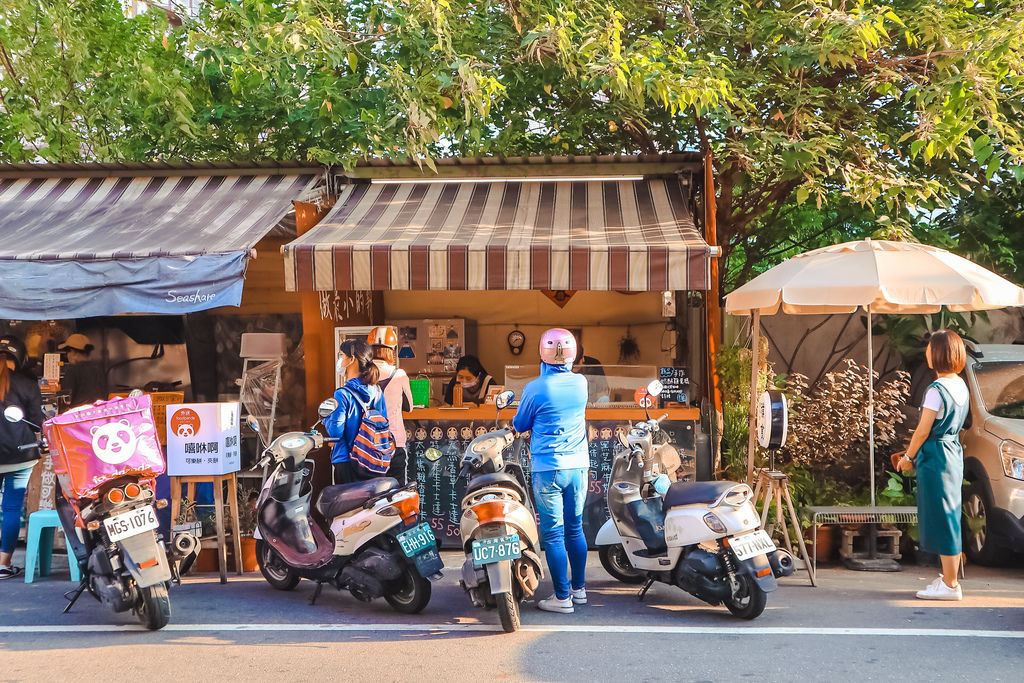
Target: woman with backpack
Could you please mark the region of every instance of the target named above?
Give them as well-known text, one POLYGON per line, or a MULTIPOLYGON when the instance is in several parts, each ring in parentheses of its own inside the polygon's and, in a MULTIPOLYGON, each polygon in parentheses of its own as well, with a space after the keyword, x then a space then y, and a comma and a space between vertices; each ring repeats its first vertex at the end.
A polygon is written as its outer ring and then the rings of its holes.
MULTIPOLYGON (((20 576, 21 569, 13 565, 11 561, 20 530, 22 513, 27 485, 34 466, 40 457, 39 449, 35 448, 22 450, 18 447, 36 442, 36 435, 25 422, 11 423, 0 417, 0 488, 2 492, 2 525, 0 529, 0 580, 20 576)), ((0 337, 0 411, 13 405, 22 409, 26 420, 36 425, 42 425, 41 396, 38 384, 31 378, 21 373, 26 357, 25 345, 19 338, 9 335, 0 337)))
MULTIPOLYGON (((346 380, 343 386, 336 390, 334 397, 338 404, 336 410, 323 422, 329 437, 340 439, 333 447, 332 459, 334 484, 352 483, 383 475, 369 471, 360 464, 356 451, 358 437, 364 436, 367 419, 383 416, 383 430, 387 430, 387 411, 381 389, 377 386, 380 374, 374 359, 370 345, 362 339, 344 341, 340 347, 337 370, 346 380)), ((393 441, 390 447, 393 453, 393 441)))

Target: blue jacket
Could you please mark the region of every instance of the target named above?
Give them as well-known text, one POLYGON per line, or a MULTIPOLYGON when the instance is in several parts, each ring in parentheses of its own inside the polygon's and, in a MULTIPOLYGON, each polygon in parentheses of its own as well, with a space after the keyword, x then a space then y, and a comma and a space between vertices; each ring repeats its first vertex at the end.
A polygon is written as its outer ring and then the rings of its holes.
POLYGON ((585 377, 571 372, 571 368, 541 363, 541 376, 526 385, 512 425, 517 432, 531 431, 530 447, 533 472, 569 469, 588 468, 590 464, 585 419, 585 413, 588 396, 588 385, 585 377))
POLYGON ((336 410, 323 422, 328 436, 341 439, 333 446, 331 463, 347 462, 350 458, 350 449, 355 440, 363 414, 362 407, 353 397, 349 390, 355 392, 363 402, 368 404, 387 418, 387 413, 381 390, 375 386, 368 386, 362 383, 358 377, 347 381, 343 387, 336 390, 334 397, 338 403, 336 410))

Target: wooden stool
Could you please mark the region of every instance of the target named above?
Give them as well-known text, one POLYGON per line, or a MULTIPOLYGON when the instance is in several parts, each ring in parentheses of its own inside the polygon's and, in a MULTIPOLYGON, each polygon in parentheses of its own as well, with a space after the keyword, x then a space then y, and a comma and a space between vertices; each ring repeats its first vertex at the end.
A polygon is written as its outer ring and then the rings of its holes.
POLYGON ((788 486, 788 476, 783 472, 761 469, 758 473, 754 499, 756 504, 762 501, 761 526, 771 535, 780 529, 786 550, 802 559, 812 586, 816 586, 815 569, 810 561, 803 537, 802 530, 797 517, 788 486), (774 501, 776 510, 776 520, 770 526, 766 526, 770 508, 774 501), (795 553, 790 537, 789 528, 790 524, 798 542, 799 554, 795 553), (788 510, 788 521, 783 510, 784 503, 788 510))
MULTIPOLYGON (((227 492, 232 523, 232 538, 234 550, 234 563, 237 574, 243 574, 242 557, 238 511, 237 482, 235 473, 219 475, 170 476, 171 492, 171 514, 172 524, 176 523, 179 515, 181 498, 181 485, 185 485, 185 497, 194 502, 197 483, 212 483, 214 487, 214 499, 216 534, 213 538, 205 536, 201 540, 201 548, 203 540, 215 540, 218 553, 218 564, 221 583, 227 583, 227 549, 224 525, 224 484, 227 483, 227 492)), ((215 547, 208 545, 204 547, 215 547)))

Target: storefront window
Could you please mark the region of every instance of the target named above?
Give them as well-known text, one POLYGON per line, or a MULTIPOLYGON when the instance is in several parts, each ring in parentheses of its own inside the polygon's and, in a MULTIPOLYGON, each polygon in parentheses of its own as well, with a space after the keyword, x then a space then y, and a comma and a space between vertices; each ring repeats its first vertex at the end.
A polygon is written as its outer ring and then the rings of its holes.
MULTIPOLYGON (((589 389, 588 406, 593 407, 636 407, 635 396, 636 389, 647 386, 653 379, 658 378, 658 367, 651 365, 585 365, 574 369, 587 378, 589 389)), ((505 388, 515 391, 517 397, 521 396, 523 389, 527 383, 538 376, 538 365, 505 366, 505 388)))

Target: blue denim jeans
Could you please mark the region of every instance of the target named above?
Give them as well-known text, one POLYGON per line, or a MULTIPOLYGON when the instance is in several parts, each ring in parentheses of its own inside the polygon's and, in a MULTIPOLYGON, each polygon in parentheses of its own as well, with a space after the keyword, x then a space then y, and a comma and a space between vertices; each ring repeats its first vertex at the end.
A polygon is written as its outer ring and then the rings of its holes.
POLYGON ((532 473, 532 486, 540 520, 540 529, 549 570, 554 586, 556 598, 565 599, 570 595, 569 571, 571 566, 571 589, 585 588, 585 572, 587 557, 587 544, 583 533, 582 518, 588 483, 588 469, 577 469, 536 472, 532 473))
POLYGON ((0 506, 2 513, 2 524, 0 524, 0 553, 13 553, 18 539, 21 523, 21 516, 26 490, 33 468, 28 467, 23 469, 0 474, 0 484, 2 484, 2 502, 0 506))

